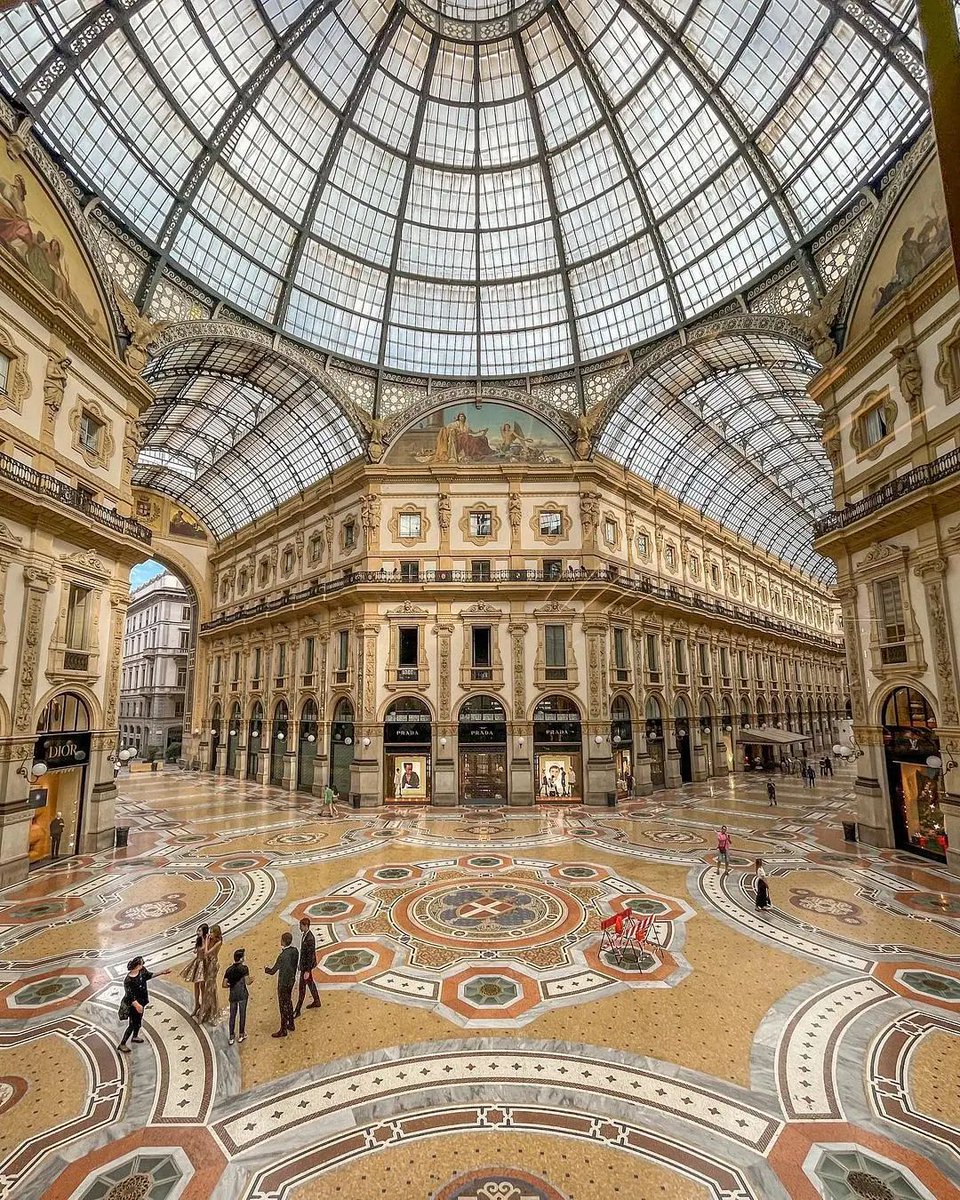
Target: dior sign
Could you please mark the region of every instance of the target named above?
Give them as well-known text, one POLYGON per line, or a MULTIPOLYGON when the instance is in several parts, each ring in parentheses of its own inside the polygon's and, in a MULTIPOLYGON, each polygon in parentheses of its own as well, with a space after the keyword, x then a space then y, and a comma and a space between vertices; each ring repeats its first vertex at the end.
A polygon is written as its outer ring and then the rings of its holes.
POLYGON ((89 760, 91 745, 91 736, 89 732, 74 732, 42 735, 35 743, 34 761, 44 762, 49 770, 66 769, 86 764, 89 760))

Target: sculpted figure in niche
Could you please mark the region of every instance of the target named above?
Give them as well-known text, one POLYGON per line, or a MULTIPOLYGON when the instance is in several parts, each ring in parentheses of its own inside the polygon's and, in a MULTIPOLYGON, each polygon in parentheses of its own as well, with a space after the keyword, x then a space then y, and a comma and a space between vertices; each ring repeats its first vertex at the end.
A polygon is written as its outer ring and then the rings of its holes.
POLYGON ((915 345, 897 346, 892 352, 897 364, 898 377, 901 393, 908 406, 911 416, 918 414, 922 408, 922 378, 920 361, 915 345))
POLYGON ((438 501, 438 520, 441 531, 448 532, 450 528, 451 512, 451 505, 449 496, 445 494, 440 494, 438 501))
POLYGON ((522 513, 522 506, 519 494, 515 492, 511 492, 509 498, 508 515, 511 529, 516 530, 520 528, 522 513))

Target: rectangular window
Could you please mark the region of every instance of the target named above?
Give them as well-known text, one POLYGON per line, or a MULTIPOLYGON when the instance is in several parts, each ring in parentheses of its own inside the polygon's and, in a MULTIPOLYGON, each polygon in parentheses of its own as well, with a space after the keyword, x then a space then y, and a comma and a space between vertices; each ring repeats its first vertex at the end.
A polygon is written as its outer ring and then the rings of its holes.
POLYGON ((182 717, 183 715, 184 704, 182 700, 178 700, 174 702, 174 717, 182 717))
POLYGON ((314 563, 318 562, 322 556, 322 551, 323 543, 320 534, 314 534, 311 538, 309 544, 310 560, 314 563))
POLYGON ((253 666, 253 679, 259 683, 262 676, 262 649, 258 647, 254 649, 253 666))
POLYGON ((720 646, 720 659, 721 675, 724 680, 729 680, 730 676, 730 655, 728 646, 720 646))
POLYGON ((625 683, 629 681, 629 667, 627 631, 624 627, 613 627, 613 651, 615 678, 617 682, 625 683))
POLYGON ((346 522, 343 527, 343 544, 345 549, 351 549, 355 547, 356 543, 356 523, 351 520, 346 522))
POLYGON ((189 621, 191 618, 191 610, 190 606, 182 606, 181 621, 189 621))
POLYGON ((179 638, 179 650, 188 650, 190 645, 190 630, 181 630, 179 638))
POLYGON ((215 686, 219 685, 221 681, 222 671, 222 659, 219 655, 214 658, 213 669, 213 681, 215 686))
POLYGON ((683 639, 674 638, 674 666, 678 677, 685 677, 687 672, 687 662, 686 643, 683 639))
POLYGON ((176 688, 185 689, 187 684, 187 671, 186 667, 178 667, 176 674, 176 688))
POLYGON ((349 630, 341 630, 337 632, 336 655, 336 664, 334 674, 334 680, 338 683, 345 683, 347 679, 349 666, 349 630))
POLYGON ((887 436, 889 429, 883 405, 877 405, 862 416, 862 424, 866 446, 872 446, 883 440, 887 436))
POLYGON ((309 637, 305 639, 303 646, 303 673, 305 677, 308 676, 312 677, 315 665, 315 637, 309 637))
POLYGON ((637 535, 636 541, 638 557, 645 559, 649 553, 649 540, 647 534, 641 533, 637 535))
POLYGON ((653 675, 658 676, 661 670, 660 657, 659 635, 652 633, 645 634, 645 647, 647 670, 653 675))
POLYGON ((547 512, 539 512, 538 519, 540 536, 561 537, 563 532, 562 521, 562 514, 559 512, 547 512))
POLYGON ((492 536, 492 513, 483 511, 470 512, 470 535, 473 537, 488 537, 492 536))
POLYGON ((708 643, 700 642, 698 645, 698 659, 699 671, 702 677, 707 678, 711 675, 710 651, 708 643))
POLYGON ((66 635, 66 643, 68 648, 76 650, 82 650, 86 648, 88 618, 91 602, 91 590, 72 583, 69 590, 66 635))
POLYGON ((566 642, 566 627, 562 625, 545 625, 544 630, 545 672, 547 680, 560 680, 566 678, 567 671, 566 642))
POLYGON ((398 634, 398 679, 404 681, 416 681, 418 677, 419 647, 419 627, 400 627, 398 634))
POLYGON ((421 538, 422 518, 420 513, 400 513, 398 522, 399 536, 401 539, 410 538, 421 538))
POLYGON ((607 544, 611 546, 615 545, 617 540, 617 527, 615 521, 607 517, 604 521, 604 539, 607 544))
POLYGON ((82 410, 78 428, 78 440, 84 449, 93 454, 100 454, 101 441, 104 428, 104 423, 98 420, 87 411, 82 410))
POLYGON ((492 650, 491 646, 492 640, 492 632, 490 626, 473 626, 471 632, 472 654, 472 668, 490 668, 492 664, 492 650))
POLYGON ((471 563, 471 580, 474 582, 489 582, 491 578, 491 565, 489 560, 473 560, 471 563))
POLYGON ((545 559, 543 562, 543 575, 546 580, 560 580, 562 573, 562 560, 558 559, 545 559))
POLYGON ((739 677, 742 682, 748 678, 747 660, 746 651, 740 650, 737 653, 737 657, 739 677))
POLYGON ((12 361, 10 357, 0 352, 0 395, 7 395, 9 390, 12 361))
POLYGON ((232 655, 231 670, 231 680, 235 681, 239 680, 240 674, 240 651, 234 651, 232 655))
POLYGON ((905 617, 902 599, 900 580, 895 577, 878 581, 875 585, 875 594, 881 649, 881 661, 885 664, 906 663, 907 657, 905 617))
POLYGON ((400 563, 400 575, 402 580, 406 582, 419 582, 419 575, 420 565, 418 561, 404 561, 400 563))

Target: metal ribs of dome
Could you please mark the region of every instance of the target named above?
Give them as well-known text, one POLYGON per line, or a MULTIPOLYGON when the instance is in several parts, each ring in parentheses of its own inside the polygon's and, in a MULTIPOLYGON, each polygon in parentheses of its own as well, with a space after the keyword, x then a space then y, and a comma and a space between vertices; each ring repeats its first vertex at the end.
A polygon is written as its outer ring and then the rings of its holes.
POLYGON ((153 259, 138 300, 147 306, 168 265, 242 312, 324 350, 383 369, 455 377, 498 377, 559 369, 649 341, 710 311, 782 261, 796 260, 813 296, 823 289, 808 246, 812 237, 916 132, 925 118, 926 101, 912 5, 866 0, 533 0, 525 5, 426 5, 423 0, 240 0, 226 8, 214 1, 112 0, 85 9, 45 0, 0 15, 0 79, 86 186, 149 247, 153 259), (445 20, 465 30, 473 11, 479 25, 465 42, 438 32, 445 20))

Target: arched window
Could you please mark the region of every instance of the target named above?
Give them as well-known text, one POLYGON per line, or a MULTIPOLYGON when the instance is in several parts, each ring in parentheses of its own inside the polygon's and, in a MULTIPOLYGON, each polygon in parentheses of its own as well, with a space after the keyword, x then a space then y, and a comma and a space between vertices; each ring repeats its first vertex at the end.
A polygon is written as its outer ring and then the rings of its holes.
POLYGON ((884 703, 881 723, 885 726, 903 728, 916 728, 935 729, 937 723, 935 715, 924 696, 916 690, 908 687, 901 687, 894 690, 884 703))
POLYGON ((89 711, 85 701, 78 694, 67 691, 59 694, 50 700, 38 720, 36 731, 40 733, 85 731, 90 729, 89 711))
POLYGON ((651 696, 646 700, 645 711, 645 719, 648 721, 662 721, 662 710, 659 702, 655 697, 651 696))

